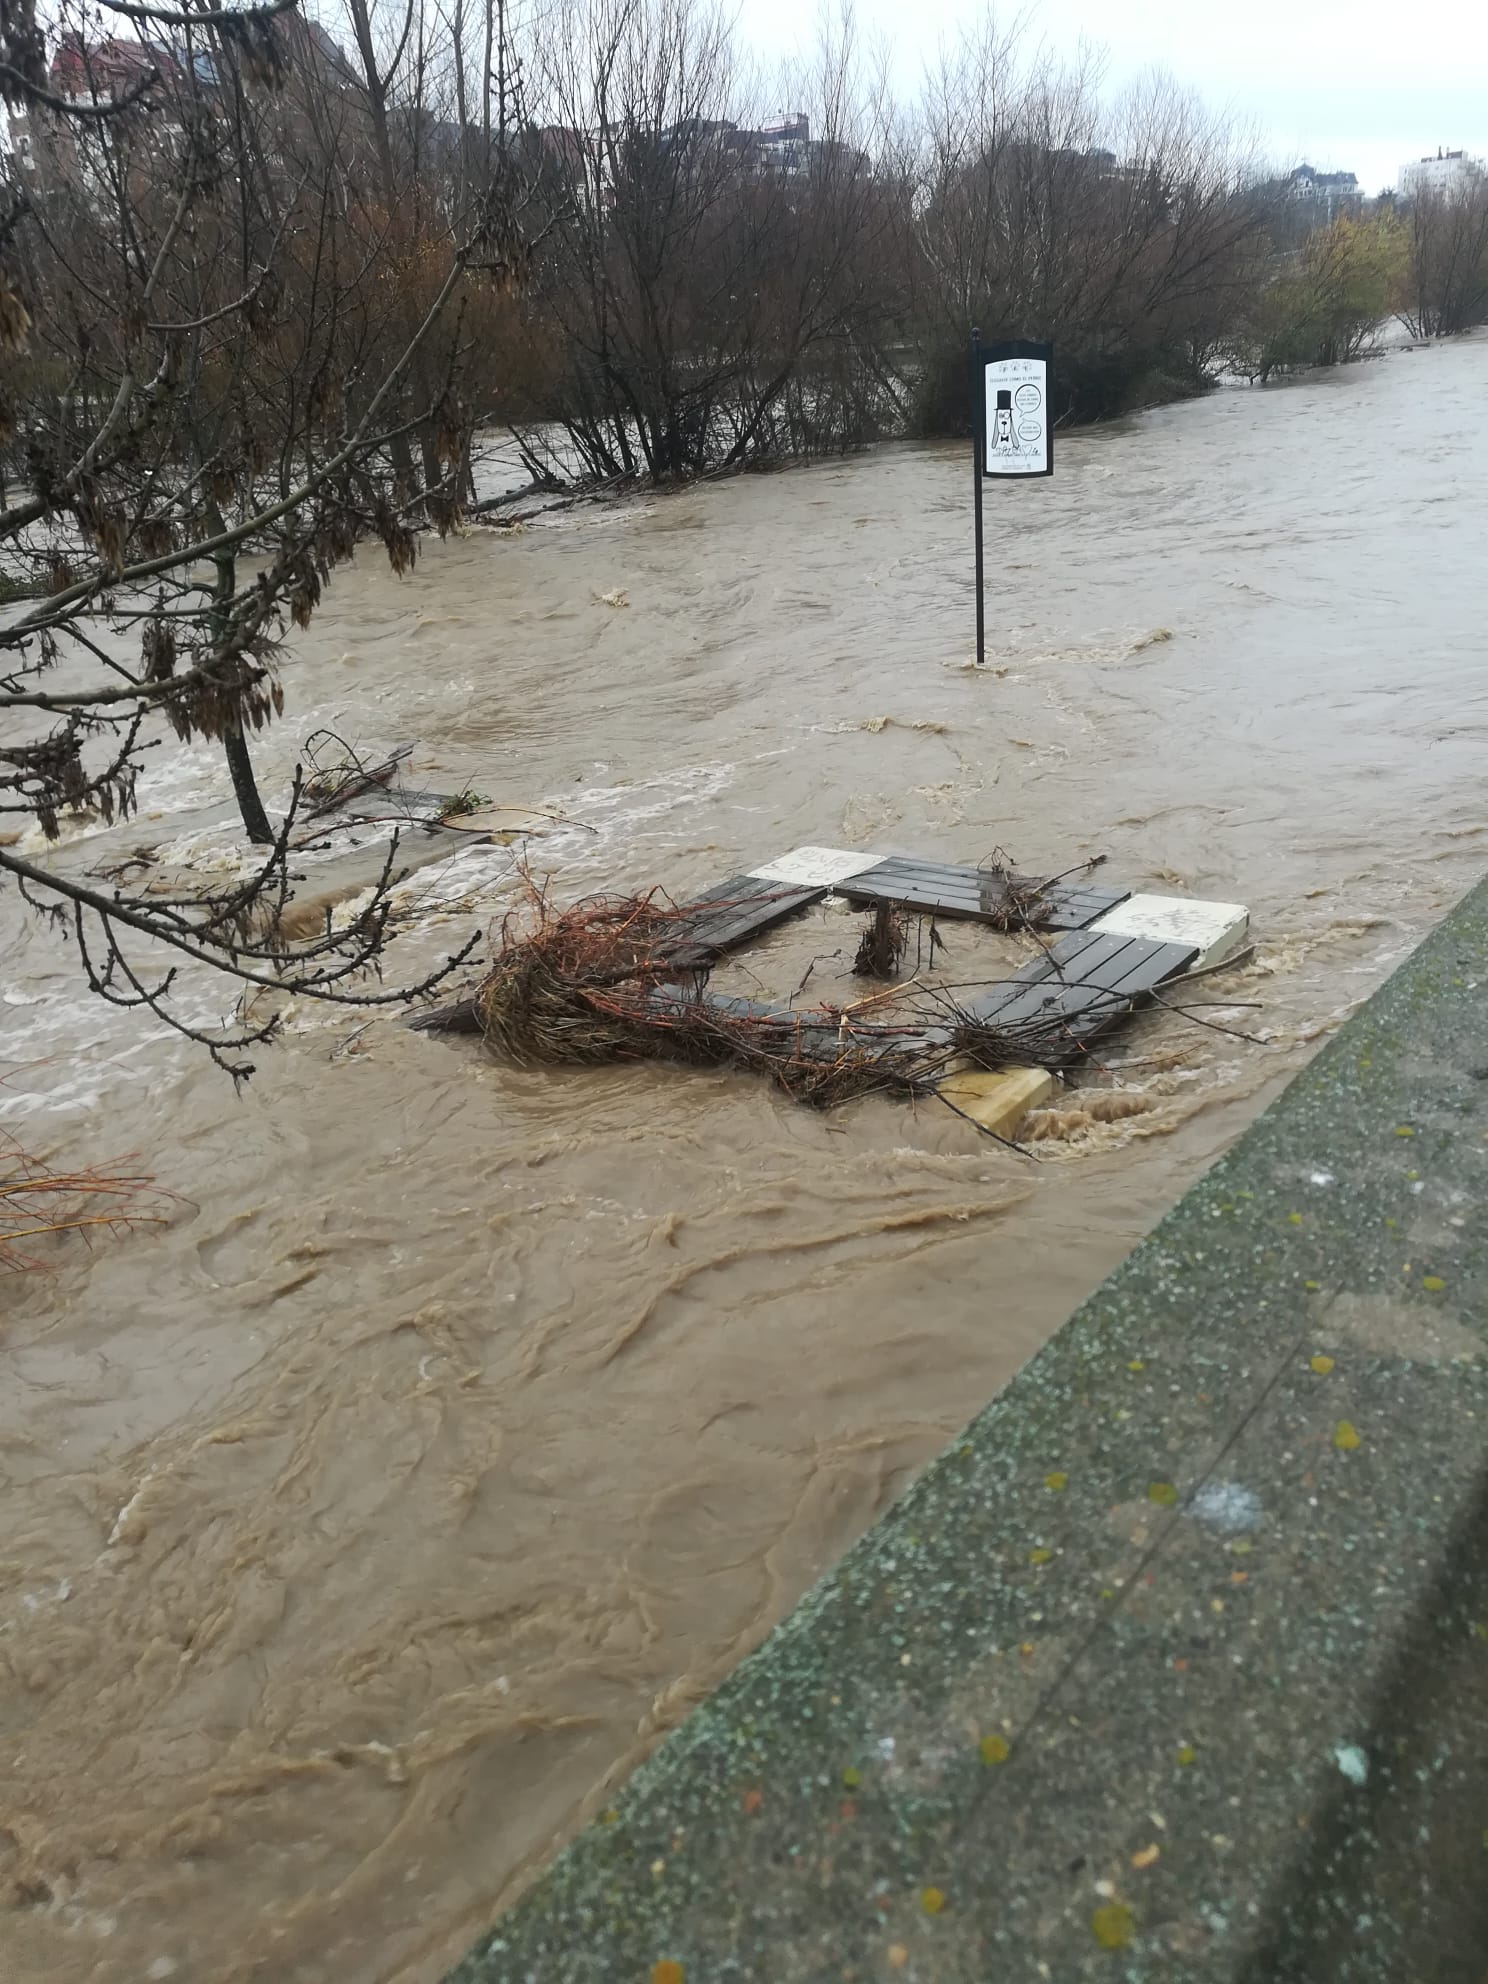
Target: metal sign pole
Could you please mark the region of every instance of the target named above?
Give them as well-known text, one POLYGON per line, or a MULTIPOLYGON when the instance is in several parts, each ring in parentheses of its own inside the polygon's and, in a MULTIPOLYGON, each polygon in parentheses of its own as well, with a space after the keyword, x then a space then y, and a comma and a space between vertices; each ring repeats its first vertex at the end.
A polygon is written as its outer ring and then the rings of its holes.
POLYGON ((983 347, 978 328, 972 327, 970 365, 973 400, 974 506, 976 617, 976 667, 985 667, 984 556, 982 478, 1041 477, 1053 474, 1052 345, 1024 340, 1002 341, 983 347))
POLYGON ((975 591, 976 609, 976 664, 979 668, 985 665, 982 481, 985 417, 984 377, 979 328, 972 327, 971 361, 973 412, 972 429, 974 477, 975 591))

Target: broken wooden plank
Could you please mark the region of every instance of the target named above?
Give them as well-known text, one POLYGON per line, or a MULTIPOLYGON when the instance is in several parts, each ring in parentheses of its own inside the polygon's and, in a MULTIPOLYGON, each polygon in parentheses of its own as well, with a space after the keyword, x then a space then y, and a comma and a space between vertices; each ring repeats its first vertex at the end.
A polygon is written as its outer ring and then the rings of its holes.
POLYGON ((1067 936, 1013 977, 971 1001, 967 1009, 971 1018, 1003 1029, 1055 1024, 1069 1042, 1082 1046, 1113 1025, 1193 961, 1194 947, 1082 931, 1067 936))
POLYGON ((861 1060, 865 1055, 900 1056, 907 1052, 944 1053, 951 1044, 951 1029, 938 1025, 858 1024, 819 1010, 802 1012, 784 1004, 703 990, 693 994, 659 988, 648 995, 647 1003, 659 1017, 687 1021, 701 1008, 725 1021, 746 1021, 752 1026, 761 1054, 792 1056, 832 1064, 849 1052, 861 1060))
POLYGON ((761 935, 826 894, 826 886, 793 886, 763 884, 753 876, 734 876, 682 906, 674 961, 681 970, 701 969, 729 951, 761 935))
MULTIPOLYGON (((880 902, 954 918, 982 921, 1006 928, 1013 913, 1007 877, 1001 870, 951 866, 910 857, 889 857, 863 874, 840 881, 838 891, 854 902, 880 902)), ((1037 921, 1041 928, 1082 929, 1126 900, 1129 891, 1084 884, 1052 882, 1040 891, 1037 921)), ((1013 880, 1020 889, 1036 886, 1028 877, 1015 876, 1013 880)))
POLYGON ((1040 893, 1044 912, 1039 927, 1076 931, 1088 928, 1104 915, 1126 901, 1131 891, 1115 888, 1086 884, 1051 883, 1040 893))

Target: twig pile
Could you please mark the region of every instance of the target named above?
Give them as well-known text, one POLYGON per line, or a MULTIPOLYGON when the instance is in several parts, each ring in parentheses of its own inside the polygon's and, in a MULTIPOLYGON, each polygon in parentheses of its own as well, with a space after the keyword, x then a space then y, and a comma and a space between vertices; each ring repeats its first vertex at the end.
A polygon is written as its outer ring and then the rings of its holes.
POLYGON ((904 911, 896 905, 883 903, 876 907, 864 928, 854 960, 853 969, 855 975, 884 980, 896 979, 907 942, 908 922, 904 911))
POLYGON ((1068 1065, 1085 1051, 1052 1014, 1007 1027, 981 1020, 946 987, 910 987, 895 996, 900 1010, 893 1019, 879 1018, 886 995, 800 1010, 711 994, 706 989, 707 965, 698 963, 697 912, 677 908, 657 893, 642 897, 597 897, 559 911, 531 884, 528 905, 503 920, 494 966, 469 999, 416 1020, 422 1030, 480 1032, 494 1051, 518 1065, 669 1059, 696 1066, 735 1067, 762 1073, 794 1098, 824 1107, 875 1091, 926 1094, 955 1066, 1068 1065))
POLYGON ((0 1271, 36 1270, 46 1265, 42 1259, 20 1247, 20 1242, 76 1230, 88 1234, 101 1230, 118 1233, 135 1226, 164 1223, 167 1216, 150 1177, 140 1174, 113 1174, 90 1168, 79 1172, 59 1173, 24 1152, 12 1138, 0 1138, 0 1271))

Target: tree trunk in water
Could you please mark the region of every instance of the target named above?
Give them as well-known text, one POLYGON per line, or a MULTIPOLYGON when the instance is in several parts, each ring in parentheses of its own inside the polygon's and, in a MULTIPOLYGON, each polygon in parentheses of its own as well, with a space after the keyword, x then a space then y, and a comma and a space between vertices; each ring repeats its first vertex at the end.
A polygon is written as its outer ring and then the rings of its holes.
MULTIPOLYGON (((270 846, 276 838, 259 794, 245 736, 240 725, 234 724, 223 736, 224 749, 242 821, 250 842, 270 846)), ((214 649, 226 640, 230 627, 231 609, 235 591, 235 558, 230 550, 215 558, 216 574, 211 620, 214 649)), ((226 533, 226 522, 214 501, 208 509, 208 526, 214 536, 226 533)))
POLYGON ((250 841, 259 844, 272 844, 275 836, 259 794, 246 740, 241 730, 235 728, 224 733, 224 749, 244 827, 250 841))

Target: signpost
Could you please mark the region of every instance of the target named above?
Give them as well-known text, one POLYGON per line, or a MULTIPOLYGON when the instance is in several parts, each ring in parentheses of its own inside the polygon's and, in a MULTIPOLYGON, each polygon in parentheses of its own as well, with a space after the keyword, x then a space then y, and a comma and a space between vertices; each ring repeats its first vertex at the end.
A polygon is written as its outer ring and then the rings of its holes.
POLYGON ((985 666, 983 567, 982 479, 1049 475, 1053 474, 1053 428, 1049 386, 1053 345, 1020 339, 983 347, 978 329, 972 329, 972 366, 977 666, 985 666))

